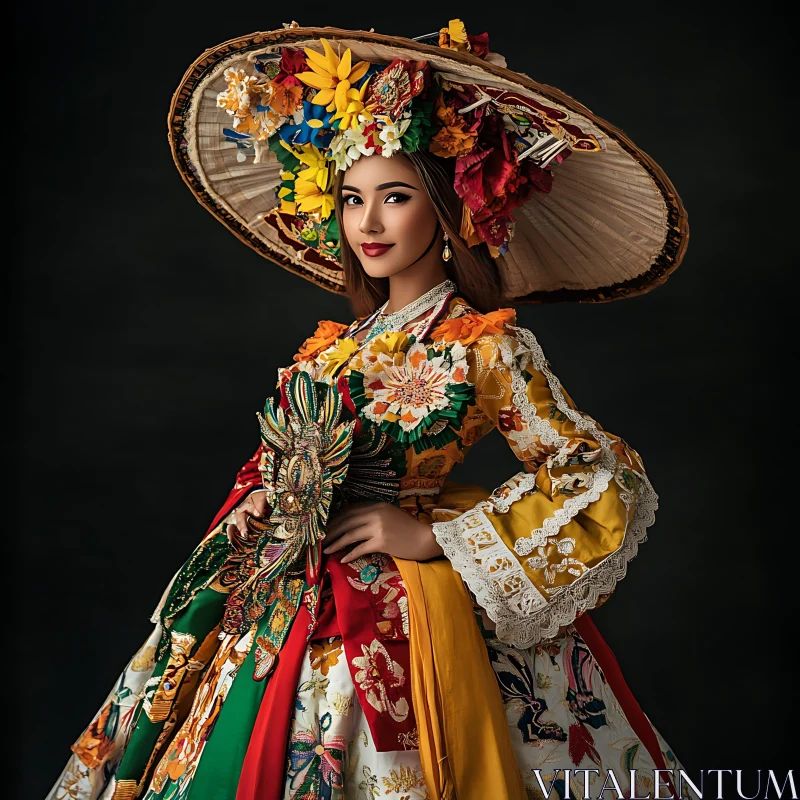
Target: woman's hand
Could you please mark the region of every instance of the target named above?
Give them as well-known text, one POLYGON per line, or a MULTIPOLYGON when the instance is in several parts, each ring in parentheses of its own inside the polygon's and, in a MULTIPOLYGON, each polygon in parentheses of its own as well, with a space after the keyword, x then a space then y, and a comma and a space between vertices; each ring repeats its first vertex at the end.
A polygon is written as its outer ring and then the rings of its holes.
POLYGON ((324 540, 324 553, 332 553, 356 542, 360 543, 349 553, 341 559, 342 563, 347 563, 366 554, 380 552, 408 560, 424 561, 443 555, 443 551, 436 541, 431 525, 419 521, 411 515, 388 503, 355 503, 330 520, 324 540))
POLYGON ((228 523, 226 532, 230 542, 231 540, 232 529, 238 529, 240 537, 247 538, 248 532, 246 517, 250 515, 254 517, 261 518, 264 513, 266 505, 266 490, 257 490, 249 495, 235 510, 235 523, 228 523))

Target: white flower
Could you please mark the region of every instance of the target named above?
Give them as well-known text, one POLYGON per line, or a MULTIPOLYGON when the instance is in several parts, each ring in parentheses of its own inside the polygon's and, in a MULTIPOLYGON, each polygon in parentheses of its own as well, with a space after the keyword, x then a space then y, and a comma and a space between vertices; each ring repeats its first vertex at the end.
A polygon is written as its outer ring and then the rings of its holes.
POLYGON ((246 74, 245 70, 240 68, 227 68, 223 74, 228 86, 226 90, 218 93, 216 101, 217 107, 225 109, 228 114, 237 116, 250 107, 251 99, 250 92, 254 89, 258 90, 257 77, 246 74))
POLYGON ((381 127, 379 133, 379 137, 382 142, 382 155, 388 158, 396 151, 401 148, 401 144, 400 139, 407 129, 410 124, 411 119, 402 119, 392 123, 388 118, 382 118, 386 120, 381 127))
POLYGON ((330 146, 332 158, 336 165, 336 171, 343 171, 362 155, 372 155, 375 151, 375 147, 369 146, 371 140, 360 130, 348 129, 337 134, 332 141, 330 146))

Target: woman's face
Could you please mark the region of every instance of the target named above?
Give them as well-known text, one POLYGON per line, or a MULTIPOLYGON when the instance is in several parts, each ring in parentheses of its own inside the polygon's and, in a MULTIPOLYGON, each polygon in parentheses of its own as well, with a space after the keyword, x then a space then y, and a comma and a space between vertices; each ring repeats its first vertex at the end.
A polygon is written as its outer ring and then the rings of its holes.
MULTIPOLYGON (((397 274, 419 260, 437 233, 441 236, 435 208, 412 163, 400 152, 388 158, 378 154, 360 157, 345 173, 342 188, 343 211, 341 220, 345 237, 361 264, 366 274, 375 278, 385 278, 397 274)), ((428 254, 441 253, 442 248, 433 247, 428 254)))

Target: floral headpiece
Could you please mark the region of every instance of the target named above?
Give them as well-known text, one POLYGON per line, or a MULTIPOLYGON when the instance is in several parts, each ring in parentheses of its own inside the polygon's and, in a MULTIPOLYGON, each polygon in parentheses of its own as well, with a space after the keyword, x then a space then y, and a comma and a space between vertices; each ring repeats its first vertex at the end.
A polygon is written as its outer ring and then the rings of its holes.
MULTIPOLYGON (((232 126, 222 132, 239 147, 238 161, 245 162, 252 153, 256 164, 277 160, 281 165, 281 184, 276 190, 280 203, 275 211, 288 218, 305 243, 334 260, 339 260, 339 232, 331 189, 335 173, 346 169, 361 156, 427 150, 437 156, 456 159, 454 190, 462 200, 461 234, 469 247, 485 241, 494 257, 505 254, 514 231, 513 210, 523 205, 534 192, 549 193, 553 179, 550 165, 561 163, 574 149, 601 150, 598 140, 566 122, 567 114, 507 90, 448 79, 432 69, 428 61, 397 59, 388 64, 354 63, 350 48, 338 54, 325 38, 320 39, 324 52, 284 48, 280 54, 261 54, 252 59, 253 72, 239 66, 224 71, 227 88, 217 95, 217 105, 232 117, 232 126)), ((454 50, 466 50, 485 60, 489 55, 488 35, 469 36, 459 19, 440 31, 438 46, 454 50)))

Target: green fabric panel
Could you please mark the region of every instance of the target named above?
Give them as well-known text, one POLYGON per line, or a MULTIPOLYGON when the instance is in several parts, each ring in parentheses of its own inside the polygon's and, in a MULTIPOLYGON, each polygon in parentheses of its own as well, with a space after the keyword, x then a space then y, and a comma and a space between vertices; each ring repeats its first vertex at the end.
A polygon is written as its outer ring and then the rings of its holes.
MULTIPOLYGON (((255 643, 237 672, 209 739, 205 746, 189 791, 181 800, 234 800, 244 759, 257 714, 270 676, 261 681, 253 680, 256 647, 255 643)), ((266 615, 259 625, 257 636, 261 634, 269 621, 266 615)))
MULTIPOLYGON (((260 705, 272 672, 262 681, 253 680, 256 648, 255 640, 264 633, 271 621, 277 603, 273 603, 259 622, 253 646, 235 676, 228 695, 202 754, 190 791, 181 800, 234 800, 244 760, 260 705)), ((305 587, 290 599, 295 608, 299 607, 305 587)), ((281 644, 291 629, 290 624, 283 634, 281 644)), ((294 616, 291 625, 297 620, 294 616)))
MULTIPOLYGON (((133 780, 140 781, 146 768, 156 742, 164 726, 164 721, 152 722, 141 710, 141 701, 138 710, 139 717, 132 731, 122 759, 116 772, 116 780, 133 780)), ((176 618, 172 630, 193 635, 197 639, 189 655, 194 654, 212 629, 219 623, 227 595, 208 588, 199 593, 185 611, 176 618)), ((156 664, 152 677, 162 676, 170 658, 169 650, 156 664)))
POLYGON ((194 597, 211 583, 222 569, 231 553, 230 544, 225 534, 218 534, 202 542, 183 566, 169 591, 160 615, 163 630, 158 652, 160 658, 169 646, 169 632, 174 628, 174 624, 169 624, 173 619, 177 619, 185 609, 191 605, 194 597))

